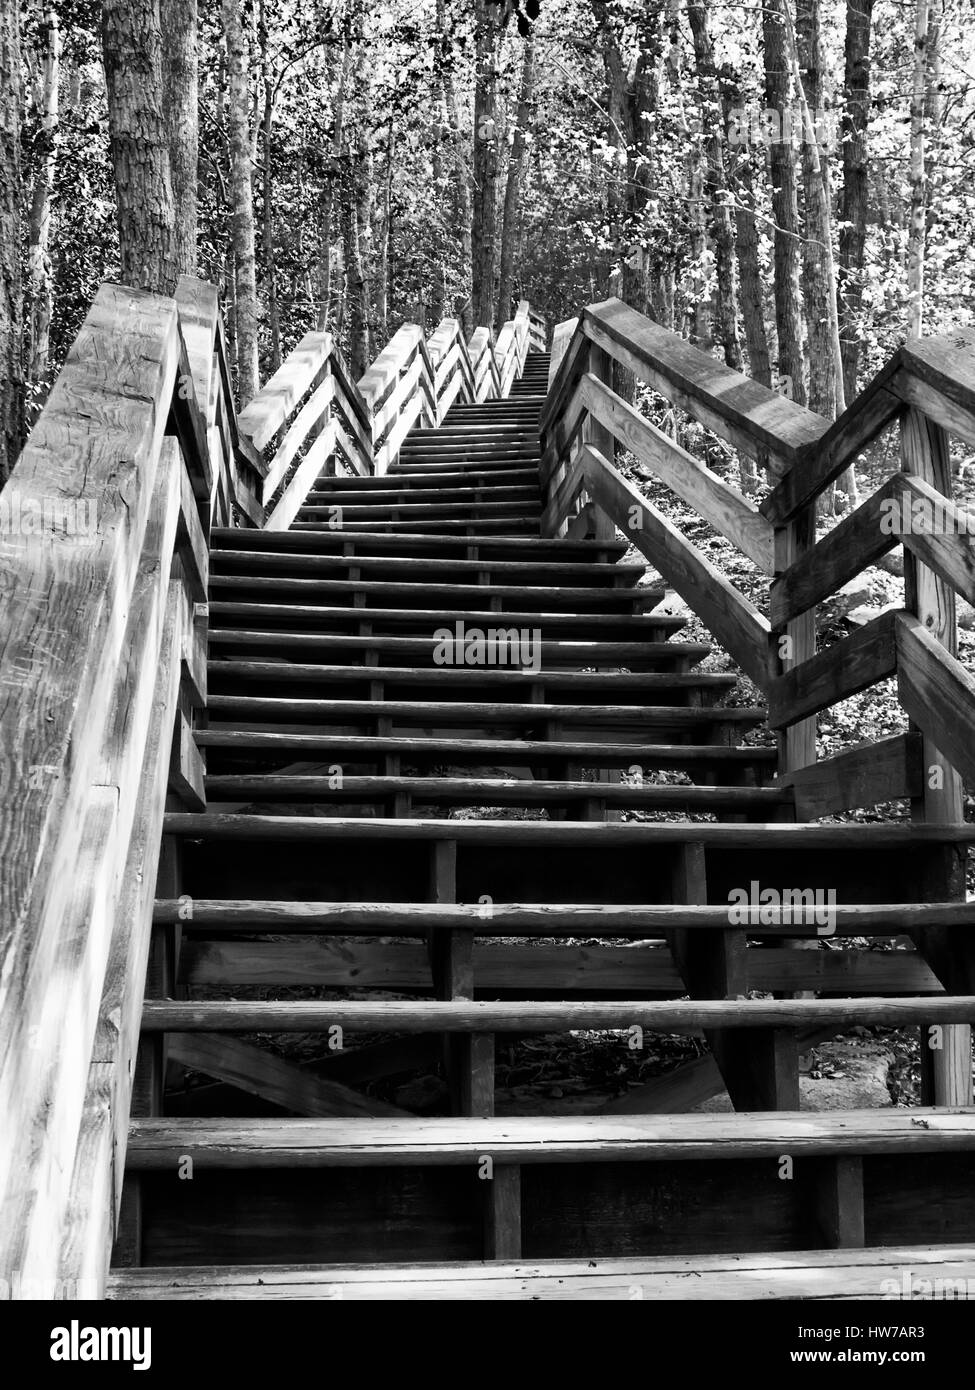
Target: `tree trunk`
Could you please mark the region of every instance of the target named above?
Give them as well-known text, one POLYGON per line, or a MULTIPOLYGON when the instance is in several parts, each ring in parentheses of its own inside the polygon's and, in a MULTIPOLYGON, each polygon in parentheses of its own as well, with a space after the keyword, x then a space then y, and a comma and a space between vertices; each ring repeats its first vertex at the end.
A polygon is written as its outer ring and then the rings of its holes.
POLYGON ((771 387, 771 362, 764 307, 764 284, 760 260, 758 234, 755 215, 756 198, 749 150, 734 143, 730 137, 730 128, 734 111, 742 107, 742 95, 739 79, 729 69, 722 73, 721 89, 724 119, 729 151, 728 181, 734 200, 735 244, 741 293, 741 308, 750 375, 767 387, 771 387))
POLYGON ((534 67, 534 38, 530 34, 524 41, 523 62, 517 112, 517 121, 508 165, 503 214, 497 320, 498 329, 511 315, 520 195, 525 153, 527 144, 526 135, 532 120, 532 98, 534 67))
POLYGON ((115 177, 122 284, 172 294, 179 271, 176 252, 175 211, 172 187, 168 128, 164 114, 162 46, 158 0, 104 0, 101 12, 101 34, 107 93, 110 153, 115 177))
MULTIPOLYGON (((444 36, 439 52, 441 89, 451 136, 455 182, 456 223, 460 248, 460 258, 468 284, 473 271, 473 209, 471 187, 465 151, 465 144, 461 130, 452 70, 447 58, 451 45, 451 35, 448 28, 444 0, 437 0, 436 11, 437 32, 444 36)), ((455 315, 460 319, 465 337, 469 336, 473 327, 472 296, 465 287, 460 304, 453 305, 455 315)))
POLYGON ((50 328, 53 310, 53 286, 49 251, 52 203, 59 136, 59 99, 60 33, 55 8, 45 9, 38 31, 38 75, 35 97, 39 118, 35 174, 28 230, 28 268, 30 291, 29 350, 27 354, 28 425, 32 424, 41 410, 49 390, 48 371, 50 328))
POLYGON ((705 180, 708 194, 710 231, 715 250, 715 268, 717 288, 716 308, 717 334, 722 345, 726 364, 738 371, 743 366, 738 328, 738 302, 736 281, 734 236, 727 195, 728 191, 721 134, 719 93, 705 0, 688 0, 687 9, 694 47, 700 108, 704 132, 705 180))
POLYGON ((498 143, 496 113, 496 98, 500 16, 497 0, 475 0, 476 69, 474 103, 474 187, 472 233, 472 295, 475 326, 493 327, 496 296, 498 143))
POLYGON ((319 308, 317 325, 318 331, 324 331, 330 320, 334 251, 332 239, 336 184, 341 184, 341 159, 343 143, 345 100, 351 65, 351 46, 347 39, 343 43, 341 66, 333 116, 330 156, 322 202, 321 225, 321 247, 319 265, 319 308))
POLYGON ((4 98, 0 112, 0 488, 6 482, 22 447, 23 409, 23 388, 21 359, 22 333, 22 282, 20 256, 20 218, 21 196, 20 180, 21 96, 21 66, 18 0, 0 0, 0 77, 4 98))
MULTIPOLYGON (((393 167, 396 147, 393 118, 391 114, 388 125, 386 147, 386 164, 384 184, 381 229, 376 264, 375 285, 376 321, 376 346, 385 345, 389 338, 388 325, 389 287, 391 271, 392 215, 392 197, 393 167)), ((443 316, 444 304, 444 283, 442 257, 431 300, 431 310, 434 322, 438 323, 443 316)))
MULTIPOLYGON (((802 405, 806 399, 802 345, 802 310, 799 285, 800 243, 796 183, 796 162, 791 139, 775 138, 774 130, 769 152, 772 187, 772 210, 775 227, 773 245, 773 276, 778 353, 776 386, 802 405)), ((762 11, 766 106, 782 131, 791 111, 791 73, 782 7, 786 0, 768 0, 762 11)))
POLYGON ((261 118, 263 173, 262 243, 263 266, 270 345, 268 368, 269 375, 276 371, 281 362, 281 335, 277 285, 277 273, 273 229, 273 206, 274 192, 272 158, 272 140, 274 105, 274 85, 268 59, 267 30, 264 0, 259 5, 259 39, 261 54, 263 101, 261 118))
POLYGON ((363 375, 370 363, 370 241, 372 216, 371 165, 368 139, 370 116, 370 74, 361 18, 357 35, 357 55, 352 89, 362 96, 354 147, 350 138, 348 163, 351 174, 350 196, 346 224, 345 256, 347 273, 350 366, 355 380, 363 375))
POLYGON ((839 236, 839 299, 845 399, 852 400, 858 387, 862 302, 863 298, 868 191, 867 131, 870 107, 870 43, 873 0, 847 0, 845 52, 843 133, 842 146, 843 180, 840 209, 841 225, 839 236))
POLYGON ((924 268, 926 229, 926 201, 925 126, 929 28, 929 0, 917 0, 915 13, 914 60, 911 106, 910 181, 911 196, 908 241, 908 281, 907 332, 909 336, 920 336, 923 326, 924 268))
MULTIPOLYGON (((802 148, 802 168, 805 233, 803 252, 802 282, 809 375, 807 405, 830 420, 837 415, 838 394, 831 333, 830 295, 835 295, 835 288, 827 272, 827 250, 830 237, 828 172, 824 153, 819 146, 819 129, 811 139, 804 137, 802 148), (825 198, 820 196, 821 187, 825 189, 825 198)), ((797 58, 805 101, 814 120, 823 107, 821 23, 819 0, 797 0, 796 9, 797 58)))
POLYGON ((258 346, 259 314, 256 284, 255 228, 253 202, 251 145, 250 141, 247 54, 239 0, 222 0, 224 31, 227 49, 228 92, 227 119, 231 164, 230 175, 231 243, 234 251, 237 355, 239 407, 243 408, 259 390, 259 369, 258 346))
POLYGON ((198 25, 197 0, 160 0, 160 11, 163 54, 163 85, 164 111, 168 132, 174 211, 174 257, 179 274, 196 275, 198 266, 197 241, 198 216, 197 197, 198 165, 198 25))

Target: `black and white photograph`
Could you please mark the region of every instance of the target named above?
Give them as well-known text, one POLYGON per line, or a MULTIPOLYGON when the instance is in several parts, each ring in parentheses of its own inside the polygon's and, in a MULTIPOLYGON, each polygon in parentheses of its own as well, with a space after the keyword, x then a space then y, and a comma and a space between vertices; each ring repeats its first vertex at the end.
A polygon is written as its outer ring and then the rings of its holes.
MULTIPOLYGON (((631 1331, 661 1337, 684 1369, 783 1375, 805 1363, 943 1368, 975 1290, 975 12, 964 0, 0 0, 0 1336, 31 1365, 174 1378, 207 1327, 248 1371, 248 1337, 288 1358, 306 1335, 413 1354, 428 1325, 351 1303, 625 1302, 631 1331)), ((446 1333, 524 1360, 509 1325, 459 1308, 446 1333)), ((583 1334, 544 1323, 564 1356, 583 1334)))

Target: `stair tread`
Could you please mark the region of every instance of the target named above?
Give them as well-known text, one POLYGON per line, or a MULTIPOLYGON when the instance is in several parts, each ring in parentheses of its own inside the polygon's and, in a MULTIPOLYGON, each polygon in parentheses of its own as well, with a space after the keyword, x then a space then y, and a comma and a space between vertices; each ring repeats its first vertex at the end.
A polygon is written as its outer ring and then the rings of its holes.
POLYGON ((830 1024, 838 1027, 869 1025, 902 1026, 912 1023, 975 1023, 975 996, 923 996, 792 999, 613 1001, 491 1001, 393 1000, 179 1001, 148 999, 143 1006, 143 1032, 325 1032, 337 1026, 348 1032, 546 1033, 572 1031, 624 1031, 634 1026, 664 1034, 692 1032, 711 1027, 729 1028, 802 1027, 830 1024))
POLYGON ((248 573, 244 575, 210 573, 210 592, 267 588, 282 592, 381 595, 428 598, 438 595, 453 598, 485 598, 488 591, 492 599, 517 599, 548 603, 558 601, 629 605, 657 604, 666 596, 664 587, 619 588, 567 586, 563 587, 499 584, 484 585, 425 581, 342 579, 327 577, 301 577, 248 573))
POLYGON ((210 711, 291 715, 297 713, 331 716, 430 718, 438 719, 536 723, 542 720, 614 724, 631 722, 692 727, 721 723, 759 725, 764 722, 764 712, 755 709, 730 706, 605 705, 589 706, 554 704, 429 701, 300 699, 279 697, 213 695, 208 704, 210 711))
POLYGON ((206 777, 208 800, 286 801, 297 800, 329 801, 383 799, 398 794, 408 795, 421 804, 509 804, 521 806, 584 800, 645 810, 672 809, 707 811, 715 808, 746 809, 793 804, 793 794, 790 788, 657 784, 632 785, 621 782, 600 783, 519 778, 479 778, 376 775, 372 776, 344 776, 338 788, 326 775, 272 774, 217 774, 206 777))
POLYGON ((269 750, 334 750, 342 748, 361 753, 445 754, 475 756, 496 762, 527 756, 539 761, 564 758, 616 762, 629 758, 677 764, 684 762, 776 763, 777 751, 771 748, 725 745, 640 743, 631 741, 611 743, 561 739, 556 740, 443 737, 398 734, 383 736, 369 735, 258 731, 242 729, 204 729, 196 732, 197 743, 204 748, 251 748, 269 750))
POLYGON ((814 850, 858 849, 862 852, 880 849, 902 849, 925 844, 964 844, 975 842, 975 825, 922 825, 904 827, 882 823, 870 824, 821 825, 770 823, 717 823, 458 820, 426 818, 359 818, 240 815, 216 813, 167 812, 165 822, 167 833, 188 837, 242 839, 382 839, 449 840, 480 844, 515 842, 521 848, 549 844, 575 845, 682 844, 693 842, 722 849, 783 848, 814 850))
POLYGON ((350 1166, 390 1163, 467 1164, 487 1152, 498 1162, 538 1163, 592 1160, 676 1160, 748 1158, 856 1153, 972 1151, 975 1147, 975 1109, 919 1108, 888 1110, 622 1116, 469 1118, 241 1119, 136 1118, 130 1121, 126 1164, 131 1171, 173 1166, 177 1156, 192 1153, 195 1168, 245 1167, 350 1166))
POLYGON ((633 1300, 635 1287, 644 1300, 841 1299, 876 1299, 888 1280, 893 1291, 914 1289, 917 1278, 975 1282, 975 1246, 951 1244, 789 1252, 675 1255, 633 1257, 403 1263, 184 1266, 116 1269, 108 1276, 108 1299, 223 1299, 452 1301, 457 1300, 633 1300))
POLYGON ((538 674, 520 669, 490 668, 379 666, 372 667, 329 664, 210 659, 207 669, 212 676, 227 676, 327 683, 333 681, 344 683, 375 681, 404 685, 437 683, 446 686, 531 686, 541 684, 547 689, 566 689, 595 692, 628 689, 651 691, 665 689, 733 689, 738 679, 730 674, 700 671, 663 673, 651 672, 571 670, 538 674))
MULTIPOLYGON (((157 899, 154 908, 154 921, 160 924, 182 921, 188 929, 209 934, 223 930, 232 933, 243 929, 303 933, 319 928, 389 933, 400 923, 402 932, 477 927, 478 933, 527 935, 628 934, 636 932, 651 938, 679 926, 688 929, 720 929, 728 925, 728 905, 640 904, 565 904, 493 903, 488 917, 480 904, 455 904, 214 899, 194 898, 192 920, 186 921, 185 899, 157 899)), ((917 926, 970 926, 975 924, 975 903, 839 904, 834 909, 838 934, 857 933, 899 934, 917 926)))
MULTIPOLYGON (((532 553, 541 552, 547 555, 594 555, 602 552, 622 558, 629 546, 619 541, 550 539, 537 537, 530 538, 485 538, 478 543, 489 551, 493 548, 531 549, 532 553)), ((230 548, 238 548, 242 545, 264 547, 268 549, 285 548, 296 543, 293 531, 270 532, 265 530, 249 530, 233 528, 214 528, 212 534, 214 544, 218 546, 225 542, 235 542, 230 548)), ((368 543, 379 544, 378 538, 372 533, 344 528, 340 531, 325 532, 337 546, 353 543, 359 538, 368 543)), ((463 543, 450 538, 425 538, 424 545, 445 550, 463 543)), ((404 547, 409 543, 406 537, 399 537, 395 542, 396 546, 404 547)), ((309 546, 316 544, 310 537, 309 546)))
MULTIPOLYGON (((212 552, 211 570, 218 573, 222 564, 258 562, 276 566, 315 569, 345 569, 352 565, 364 570, 388 569, 397 574, 411 571, 476 573, 483 572, 511 575, 542 574, 586 577, 591 579, 616 578, 635 582, 618 586, 625 589, 640 587, 635 583, 645 572, 645 566, 604 564, 597 562, 537 562, 521 560, 440 559, 425 557, 318 554, 300 542, 305 538, 298 532, 299 544, 290 550, 276 548, 216 549, 212 552)), ((587 587, 598 590, 616 587, 594 583, 587 587)), ((284 533, 293 537, 296 533, 284 533)))
POLYGON ((574 623, 598 624, 608 629, 680 631, 686 624, 686 619, 665 614, 593 614, 536 610, 511 610, 500 612, 482 607, 460 607, 425 609, 386 607, 355 608, 292 603, 288 604, 257 600, 248 602, 217 599, 210 599, 210 616, 280 618, 355 621, 407 622, 413 625, 450 626, 451 633, 455 622, 488 627, 534 626, 570 626, 574 623))

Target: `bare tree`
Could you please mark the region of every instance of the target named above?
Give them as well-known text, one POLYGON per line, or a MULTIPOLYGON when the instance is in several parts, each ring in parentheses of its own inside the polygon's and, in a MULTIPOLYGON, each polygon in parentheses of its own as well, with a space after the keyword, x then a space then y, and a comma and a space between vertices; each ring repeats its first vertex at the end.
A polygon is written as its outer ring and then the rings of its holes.
POLYGON ((806 399, 802 342, 802 310, 799 283, 800 247, 795 155, 790 138, 784 137, 791 110, 791 66, 788 53, 785 6, 788 0, 768 0, 762 10, 766 106, 779 127, 773 130, 769 147, 769 159, 772 188, 771 202, 774 224, 773 261, 775 315, 778 345, 778 371, 793 399, 804 405, 806 399))

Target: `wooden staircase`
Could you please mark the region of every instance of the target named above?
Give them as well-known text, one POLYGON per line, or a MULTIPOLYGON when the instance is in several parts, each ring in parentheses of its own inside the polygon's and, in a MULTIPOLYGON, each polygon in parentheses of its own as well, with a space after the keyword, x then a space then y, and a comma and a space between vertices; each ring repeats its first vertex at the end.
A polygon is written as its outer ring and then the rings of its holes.
MULTIPOLYGON (((412 429, 387 475, 366 480, 322 474, 288 532, 215 530, 212 537, 207 725, 195 737, 206 758, 206 812, 169 814, 167 867, 177 891, 157 901, 156 924, 182 928, 178 999, 146 1001, 142 1029, 177 1064, 241 1088, 259 1101, 243 1107, 226 1085, 207 1087, 218 1109, 134 1119, 127 1154, 142 1268, 115 1268, 112 1296, 290 1296, 386 1297, 497 1296, 485 1266, 441 1268, 444 1261, 530 1260, 537 1273, 512 1270, 523 1296, 594 1294, 590 1263, 656 1290, 678 1254, 714 1255, 893 1239, 948 1238, 914 1197, 921 1183, 964 1183, 975 1142, 975 1117, 961 1113, 798 1114, 798 1039, 831 1035, 846 1025, 930 1020, 926 1000, 738 1000, 754 983, 719 904, 734 884, 832 886, 844 903, 840 933, 891 932, 890 908, 868 906, 869 882, 884 882, 887 902, 909 901, 930 847, 908 828, 807 828, 797 846, 793 790, 775 785, 777 749, 747 739, 766 713, 724 703, 735 678, 698 669, 711 648, 679 639, 683 621, 654 612, 665 594, 613 539, 542 539, 539 428, 550 357, 533 352, 508 399, 452 406, 440 427, 412 429), (741 1111, 787 1107, 787 1113, 495 1116, 494 1047, 536 1032, 704 1029, 741 1111), (451 1115, 413 1116, 329 1077, 369 1076, 369 1053, 394 1070, 440 1035, 451 1115), (632 943, 658 937, 679 973, 677 989, 626 990, 626 971, 578 970, 568 989, 559 956, 578 961, 577 940, 632 943), (438 665, 436 632, 456 626, 528 632, 532 651, 438 665), (299 1067, 288 1055, 288 1037, 340 1037, 339 1066, 299 1067), (864 1164, 883 1179, 882 1215, 863 1205, 864 1164), (804 1171, 788 1189, 776 1172, 784 1154, 804 1171), (505 971, 491 973, 491 943, 508 942, 505 971), (240 1036, 271 1035, 280 1047, 263 1050, 240 1036), (708 1003, 661 999, 686 990, 708 1003), (189 1157, 193 1184, 173 1177, 189 1157), (559 1283, 545 1261, 564 1262, 559 1283)), ((723 1261, 696 1293, 731 1292, 723 1261)), ((795 968, 809 953, 757 950, 795 968)), ((785 967, 764 985, 810 984, 785 967)), ((836 1266, 819 1255, 819 1279, 837 1280, 836 1266)))
MULTIPOLYGON (((927 716, 918 699, 918 604, 847 658, 801 649, 803 596, 832 582, 806 578, 788 466, 826 435, 826 424, 730 372, 613 303, 556 332, 552 353, 526 305, 495 343, 446 323, 429 341, 408 325, 356 388, 326 335, 310 334, 236 426, 220 407, 221 342, 216 312, 185 284, 164 394, 183 371, 195 376, 212 440, 227 437, 220 467, 172 493, 170 521, 144 554, 172 553, 167 700, 156 694, 137 781, 131 836, 101 975, 89 965, 70 999, 101 997, 77 1150, 57 1240, 57 1268, 91 1276, 110 1299, 873 1297, 914 1270, 951 1279, 975 1277, 975 1140, 969 1026, 975 1018, 975 958, 963 871, 975 828, 947 810, 909 819, 837 820, 844 809, 924 796, 921 770, 940 748, 969 770, 944 708, 967 709, 961 676, 941 658, 927 716), (546 1034, 614 1035, 622 1057, 663 1033, 703 1037, 705 1054, 591 1112, 506 1113, 497 1103, 495 1056, 546 1034), (924 1107, 811 1113, 800 1109, 799 1057, 818 1041, 867 1026, 918 1028, 939 1050, 926 1064, 924 1107), (767 450, 784 478, 765 515, 647 425, 610 391, 612 353, 718 431, 767 450), (622 477, 606 454, 614 435, 773 571, 771 622, 755 611, 622 477), (816 711, 890 672, 898 653, 912 729, 885 744, 817 764, 796 752, 816 711), (686 639, 683 621, 659 610, 673 585, 768 697, 767 707, 733 704, 736 675, 701 668, 716 646, 686 639), (444 1079, 434 1115, 370 1083, 413 1074, 444 1079), (744 921, 730 907, 759 888, 769 894, 744 921), (781 631, 797 639, 797 653, 770 663, 781 631), (732 1114, 692 1108, 726 1089, 732 1114)), ((831 431, 820 479, 866 436, 845 418, 831 431)), ((199 422, 175 409, 170 424, 186 458, 201 450, 199 422)), ((37 1204, 8 1224, 10 1251, 26 1244, 37 1204)), ((924 558, 942 577, 950 562, 928 549, 924 558)))

